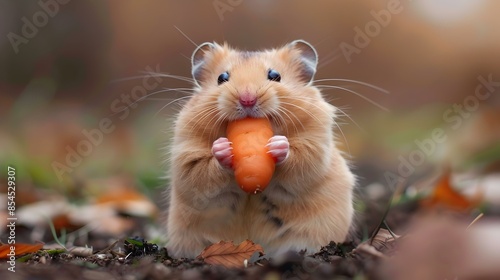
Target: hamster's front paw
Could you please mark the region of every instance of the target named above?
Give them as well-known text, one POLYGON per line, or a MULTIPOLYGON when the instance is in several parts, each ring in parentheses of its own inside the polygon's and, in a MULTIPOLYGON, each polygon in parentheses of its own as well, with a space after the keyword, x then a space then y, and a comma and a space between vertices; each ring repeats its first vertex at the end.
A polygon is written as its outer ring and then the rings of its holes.
POLYGON ((214 141, 212 147, 212 152, 213 156, 217 159, 221 166, 228 168, 232 168, 232 158, 233 156, 231 142, 226 138, 222 137, 214 141))
POLYGON ((277 164, 282 162, 288 157, 289 151, 289 143, 287 138, 288 137, 284 136, 277 135, 270 138, 267 145, 269 152, 275 159, 277 164))

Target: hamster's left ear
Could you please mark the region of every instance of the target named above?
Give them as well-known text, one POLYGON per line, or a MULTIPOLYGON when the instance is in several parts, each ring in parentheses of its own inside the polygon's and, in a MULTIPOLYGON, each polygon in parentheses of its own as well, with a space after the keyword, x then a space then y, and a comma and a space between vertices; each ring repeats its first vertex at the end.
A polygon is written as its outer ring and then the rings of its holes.
POLYGON ((214 50, 217 46, 216 44, 208 42, 205 42, 197 47, 195 51, 193 53, 191 58, 192 68, 192 74, 193 78, 197 85, 200 85, 200 82, 206 70, 205 68, 206 64, 206 55, 214 50))
POLYGON ((287 45, 288 48, 298 50, 300 53, 300 59, 302 63, 302 70, 300 75, 303 80, 307 83, 311 83, 315 75, 318 62, 318 57, 317 53, 315 49, 312 45, 307 42, 303 40, 295 40, 287 45))

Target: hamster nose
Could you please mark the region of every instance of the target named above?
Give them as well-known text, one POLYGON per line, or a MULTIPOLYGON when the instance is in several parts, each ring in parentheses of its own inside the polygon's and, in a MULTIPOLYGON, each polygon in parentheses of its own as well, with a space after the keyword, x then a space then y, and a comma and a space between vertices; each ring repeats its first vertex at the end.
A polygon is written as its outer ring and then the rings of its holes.
POLYGON ((244 107, 252 107, 256 104, 257 100, 257 97, 253 94, 247 93, 243 93, 245 94, 241 94, 239 100, 240 104, 244 107))

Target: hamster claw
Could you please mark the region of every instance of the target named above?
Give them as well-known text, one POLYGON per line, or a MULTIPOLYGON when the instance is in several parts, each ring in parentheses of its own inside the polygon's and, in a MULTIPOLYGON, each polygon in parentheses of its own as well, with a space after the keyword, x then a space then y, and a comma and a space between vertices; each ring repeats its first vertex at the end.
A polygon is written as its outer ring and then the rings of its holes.
POLYGON ((214 141, 212 147, 212 155, 216 158, 220 165, 226 168, 231 168, 232 166, 232 160, 233 156, 232 149, 232 144, 227 138, 223 137, 221 137, 214 141))
POLYGON ((289 142, 287 137, 285 136, 277 135, 272 137, 271 137, 268 142, 267 146, 269 150, 268 153, 271 154, 276 161, 277 164, 281 163, 286 160, 289 154, 289 142))

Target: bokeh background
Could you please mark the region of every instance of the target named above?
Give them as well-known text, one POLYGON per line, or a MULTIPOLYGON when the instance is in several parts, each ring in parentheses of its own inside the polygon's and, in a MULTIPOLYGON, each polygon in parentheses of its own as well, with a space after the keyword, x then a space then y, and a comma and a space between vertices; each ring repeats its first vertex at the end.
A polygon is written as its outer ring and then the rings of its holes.
POLYGON ((113 106, 126 104, 122 96, 130 94, 144 82, 141 76, 153 71, 190 78, 190 56, 196 45, 206 41, 226 42, 237 48, 252 50, 277 47, 296 39, 305 39, 317 48, 320 61, 316 79, 347 79, 316 83, 343 87, 349 90, 324 89, 325 98, 344 111, 338 116, 343 135, 339 134, 339 144, 351 161, 361 189, 375 183, 385 190, 392 189, 384 174, 397 171, 402 159, 419 148, 414 141, 431 138, 433 129, 442 128, 448 137, 421 161, 407 179, 417 181, 448 165, 464 170, 474 169, 483 172, 495 167, 500 154, 500 101, 498 84, 487 99, 473 103, 479 76, 500 82, 500 18, 498 14, 500 2, 492 0, 344 1, 267 1, 263 0, 159 1, 0 1, 0 144, 1 186, 5 186, 6 165, 15 166, 17 171, 17 197, 20 206, 39 200, 49 193, 57 193, 77 201, 83 196, 89 196, 115 185, 125 184, 152 198, 158 208, 162 208, 161 193, 167 184, 164 147, 168 145, 169 131, 180 103, 167 104, 187 93, 168 89, 192 87, 189 83, 178 79, 162 77, 154 87, 147 90, 149 97, 136 101, 133 108, 117 113, 113 106), (87 138, 83 132, 97 129, 101 121, 108 118, 115 130, 106 134, 73 168, 66 163, 69 151, 87 138), (442 115, 466 101, 475 106, 463 114, 454 111, 447 116, 456 118, 451 122, 442 115), (54 161, 70 168, 59 178, 54 170, 54 161), (383 18, 383 24, 377 22, 377 14, 383 18), (367 38, 360 38, 358 27, 367 38), (372 84, 380 89, 361 84, 372 84))

